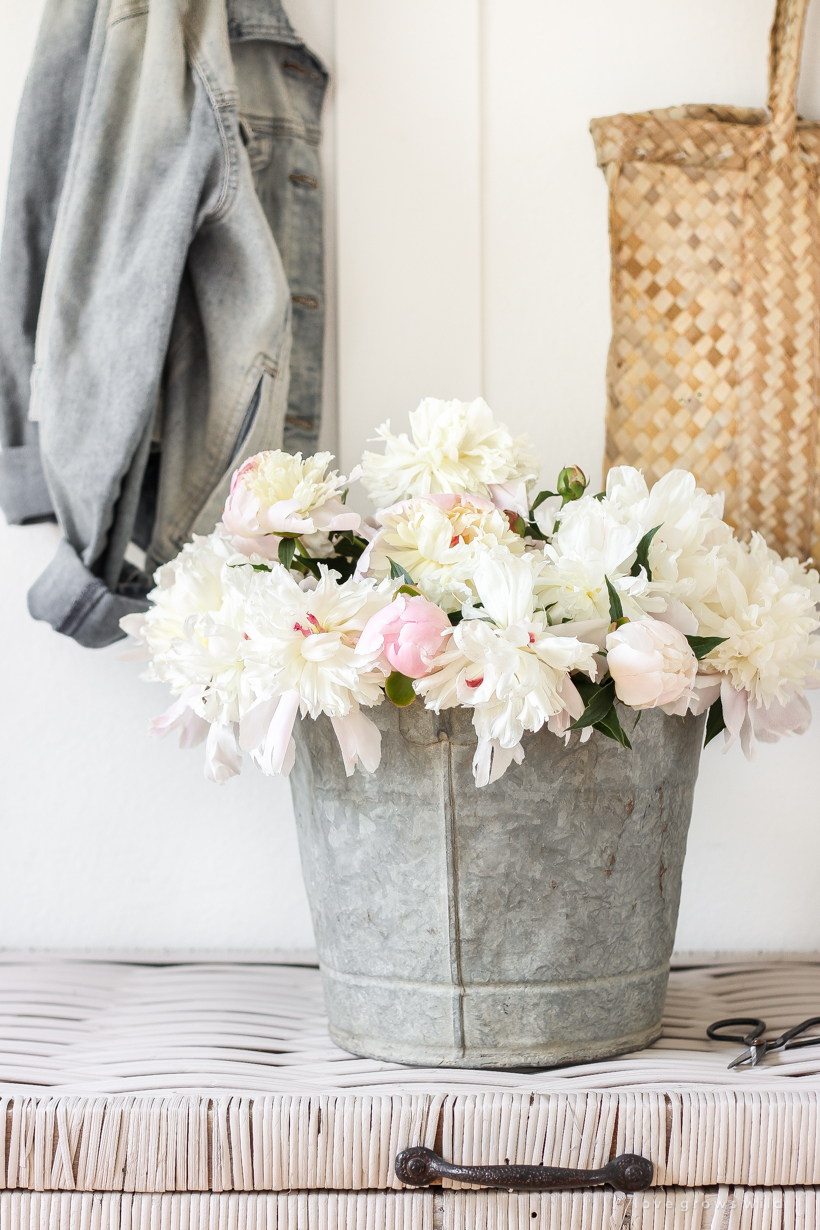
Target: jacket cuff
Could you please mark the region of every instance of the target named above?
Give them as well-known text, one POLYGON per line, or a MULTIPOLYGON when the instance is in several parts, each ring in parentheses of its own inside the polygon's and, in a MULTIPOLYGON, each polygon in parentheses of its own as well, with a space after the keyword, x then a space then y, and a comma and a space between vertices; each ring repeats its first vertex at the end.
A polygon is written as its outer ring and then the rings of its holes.
POLYGON ((33 618, 47 622, 57 631, 72 638, 86 648, 101 648, 125 637, 119 626, 121 616, 147 610, 150 604, 142 599, 128 598, 110 592, 102 581, 88 570, 68 541, 63 538, 52 561, 30 589, 28 595, 28 609, 33 618))
POLYGON ((0 451, 0 506, 9 524, 19 525, 31 520, 55 516, 41 463, 39 445, 35 443, 6 448, 0 451))

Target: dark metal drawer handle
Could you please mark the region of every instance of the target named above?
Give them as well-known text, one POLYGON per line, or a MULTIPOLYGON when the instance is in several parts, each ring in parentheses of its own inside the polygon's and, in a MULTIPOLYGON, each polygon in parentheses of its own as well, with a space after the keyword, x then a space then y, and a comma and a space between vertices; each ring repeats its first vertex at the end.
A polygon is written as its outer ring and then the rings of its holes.
POLYGON ((603 1168, 595 1170, 570 1169, 540 1166, 507 1165, 499 1166, 461 1166, 450 1163, 426 1147, 415 1147, 404 1150, 396 1156, 395 1175, 403 1183, 415 1186, 427 1186, 436 1178, 446 1178, 480 1186, 507 1189, 561 1190, 608 1184, 618 1190, 629 1192, 641 1191, 651 1186, 654 1171, 653 1162, 639 1155, 625 1154, 612 1159, 603 1168))

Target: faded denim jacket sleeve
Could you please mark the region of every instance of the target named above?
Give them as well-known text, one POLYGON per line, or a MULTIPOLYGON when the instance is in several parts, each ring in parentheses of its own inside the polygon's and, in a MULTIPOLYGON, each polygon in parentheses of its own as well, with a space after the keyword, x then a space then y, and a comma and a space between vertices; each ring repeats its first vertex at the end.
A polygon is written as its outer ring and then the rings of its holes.
POLYGON ((52 503, 41 468, 37 425, 28 418, 36 328, 46 266, 74 130, 97 0, 47 0, 33 59, 20 104, 9 175, 0 264, 0 504, 9 524, 19 524, 53 516, 52 503))
POLYGON ((252 169, 240 128, 237 91, 223 0, 98 0, 77 122, 45 277, 32 374, 31 416, 39 421, 43 471, 64 536, 55 558, 28 594, 30 612, 87 646, 99 646, 119 638, 119 616, 146 606, 123 570, 151 445, 162 447, 152 537, 146 544, 149 568, 175 554, 192 532, 209 532, 219 516, 231 470, 247 454, 280 443, 287 399, 292 303, 279 251, 254 186, 252 169))

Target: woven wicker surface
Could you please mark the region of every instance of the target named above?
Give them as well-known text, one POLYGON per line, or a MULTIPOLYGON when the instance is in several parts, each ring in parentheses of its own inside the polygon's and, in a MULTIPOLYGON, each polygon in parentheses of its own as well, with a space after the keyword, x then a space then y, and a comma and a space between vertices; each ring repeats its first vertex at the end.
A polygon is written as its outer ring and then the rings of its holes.
POLYGON ((276 1195, 170 1195, 162 1197, 135 1195, 0 1193, 0 1225, 5 1230, 534 1230, 722 1230, 815 1230, 820 1222, 820 1200, 816 1189, 750 1189, 727 1187, 711 1191, 666 1188, 630 1196, 604 1191, 550 1195, 497 1192, 431 1193, 295 1193, 276 1195))
POLYGON ((802 1086, 820 1089, 820 1046, 773 1054, 762 1069, 729 1072, 726 1065, 737 1048, 707 1041, 704 1028, 713 1020, 737 1014, 763 1016, 775 1031, 820 1012, 820 962, 741 965, 671 972, 662 1039, 651 1048, 609 1061, 530 1073, 415 1068, 353 1057, 335 1046, 328 1035, 319 974, 314 968, 221 963, 158 967, 97 962, 20 963, 0 965, 0 1088, 24 1092, 45 1087, 80 1094, 197 1089, 275 1093, 346 1090, 366 1092, 625 1089, 643 1086, 661 1089, 790 1088, 798 1076, 802 1086))
POLYGON ((392 1167, 398 1150, 423 1143, 464 1164, 519 1163, 592 1167, 616 1153, 635 1151, 652 1158, 657 1184, 688 1187, 730 1184, 766 1188, 820 1185, 820 1046, 772 1057, 758 1070, 729 1073, 726 1065, 735 1047, 703 1041, 705 1024, 726 1015, 760 1013, 777 1031, 819 1011, 820 962, 673 971, 662 1041, 646 1051, 605 1063, 529 1074, 413 1069, 350 1057, 329 1041, 316 969, 222 964, 158 967, 76 963, 0 965, 0 1122, 6 1122, 5 1149, 0 1151, 0 1188, 39 1191, 192 1192, 399 1189, 392 1167))
POLYGON ((820 125, 796 122, 795 98, 802 34, 808 0, 777 0, 770 67, 770 113, 727 107, 689 106, 596 120, 591 125, 598 157, 610 187, 613 334, 608 371, 607 465, 638 465, 652 482, 676 466, 693 470, 704 488, 725 493, 727 516, 743 534, 758 529, 784 555, 820 555, 820 485, 818 481, 818 390, 820 386, 820 125))

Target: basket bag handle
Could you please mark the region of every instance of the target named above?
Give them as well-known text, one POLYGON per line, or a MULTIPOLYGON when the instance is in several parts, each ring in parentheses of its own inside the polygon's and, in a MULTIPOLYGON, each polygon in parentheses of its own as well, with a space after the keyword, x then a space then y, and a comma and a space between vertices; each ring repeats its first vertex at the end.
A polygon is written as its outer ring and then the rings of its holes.
POLYGON ((769 78, 769 94, 768 103, 771 117, 768 127, 770 135, 775 143, 782 141, 790 142, 796 125, 796 94, 799 75, 803 36, 809 0, 777 0, 776 12, 770 35, 769 78))

